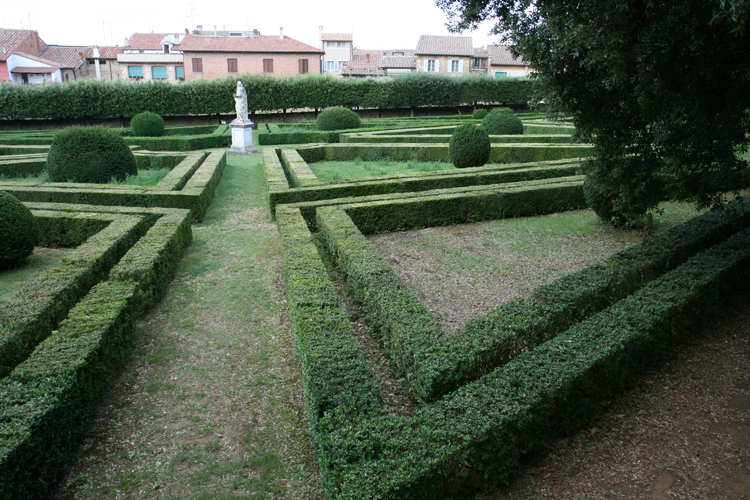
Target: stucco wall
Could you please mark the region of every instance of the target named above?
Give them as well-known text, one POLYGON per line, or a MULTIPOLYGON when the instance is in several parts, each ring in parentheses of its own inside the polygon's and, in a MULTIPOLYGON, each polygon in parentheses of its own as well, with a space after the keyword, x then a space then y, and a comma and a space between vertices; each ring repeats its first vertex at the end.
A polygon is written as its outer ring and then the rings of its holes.
POLYGON ((299 74, 298 59, 308 59, 308 73, 320 73, 320 55, 306 53, 221 53, 191 52, 184 55, 184 63, 186 80, 205 79, 229 76, 227 59, 236 57, 238 74, 250 73, 263 74, 264 70, 263 59, 273 59, 273 76, 294 76, 299 74), (202 58, 202 73, 193 73, 192 58, 202 58))

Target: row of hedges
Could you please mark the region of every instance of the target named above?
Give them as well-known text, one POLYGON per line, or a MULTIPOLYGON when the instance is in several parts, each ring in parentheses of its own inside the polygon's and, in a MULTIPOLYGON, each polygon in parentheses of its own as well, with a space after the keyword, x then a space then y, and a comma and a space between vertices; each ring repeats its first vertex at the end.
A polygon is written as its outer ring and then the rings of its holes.
POLYGON ((606 264, 592 266, 535 289, 530 298, 513 300, 473 320, 452 336, 446 337, 432 315, 405 285, 340 208, 321 208, 317 210, 317 226, 353 297, 361 303, 371 325, 414 395, 423 400, 433 400, 494 369, 521 353, 552 338, 572 325, 622 299, 651 280, 684 262, 692 255, 722 241, 735 232, 750 224, 750 206, 746 203, 734 203, 726 210, 707 213, 668 231, 639 246, 629 248, 611 257, 606 264))
MULTIPOLYGON (((107 389, 111 376, 127 354, 134 329, 134 322, 161 294, 172 275, 176 265, 190 242, 191 233, 189 212, 185 210, 146 210, 141 215, 152 222, 151 227, 110 270, 108 279, 93 286, 85 297, 67 312, 67 317, 48 338, 38 345, 32 354, 0 382, 0 478, 0 499, 47 498, 49 487, 60 478, 85 429, 107 389)), ((48 205, 42 207, 48 211, 59 209, 61 217, 77 218, 75 210, 97 211, 99 207, 48 205)), ((138 212, 125 207, 123 218, 130 219, 138 212)), ((118 212, 118 208, 108 207, 109 212, 118 212)))
MULTIPOLYGON (((24 202, 44 202, 117 206, 184 208, 190 209, 195 220, 201 220, 226 165, 226 150, 215 150, 207 153, 199 152, 181 155, 184 159, 164 178, 155 186, 102 185, 66 183, 49 183, 30 185, 0 181, 0 189, 8 192, 24 202)), ((164 165, 171 160, 162 160, 164 165)), ((151 158, 149 162, 158 161, 151 158)))
MULTIPOLYGON (((355 159, 370 161, 389 158, 395 161, 417 160, 422 161, 439 161, 450 163, 449 147, 447 143, 435 144, 381 143, 376 145, 366 144, 339 143, 302 146, 295 148, 306 162, 311 163, 317 161, 343 161, 355 159)), ((548 144, 522 143, 517 144, 497 143, 492 145, 489 162, 494 163, 522 163, 585 157, 592 155, 594 151, 593 146, 587 145, 546 143, 548 144)))
MULTIPOLYGON (((295 179, 300 175, 293 171, 285 175, 274 149, 264 151, 274 151, 274 154, 264 155, 264 168, 266 173, 268 188, 268 200, 271 213, 275 212, 276 205, 287 203, 299 203, 344 198, 411 192, 527 181, 579 175, 579 164, 564 160, 534 163, 495 165, 488 165, 468 169, 433 172, 419 172, 350 181, 310 184, 306 187, 295 187, 290 189, 286 178, 295 179), (277 179, 273 189, 268 179, 277 179), (284 183, 277 182, 283 178, 284 183)), ((291 168, 300 164, 291 162, 291 168)))
POLYGON ((151 151, 192 151, 204 149, 221 148, 231 146, 231 131, 228 125, 222 125, 217 127, 211 133, 187 135, 170 135, 159 137, 132 137, 126 136, 125 140, 127 144, 141 147, 151 151))
POLYGON ((544 214, 586 207, 583 191, 583 176, 569 176, 521 182, 441 189, 426 191, 355 197, 293 204, 288 206, 299 208, 314 228, 317 208, 331 205, 341 206, 353 220, 364 234, 372 234, 505 218, 544 214))
POLYGON ((728 296, 749 287, 750 235, 745 231, 696 256, 635 293, 533 350, 522 354, 506 365, 456 391, 437 403, 420 408, 413 418, 392 415, 361 419, 346 426, 340 425, 320 438, 320 453, 329 469, 322 471, 331 499, 365 498, 464 498, 507 481, 523 457, 564 433, 578 428, 599 414, 602 402, 628 384, 659 358, 664 349, 705 325, 711 313, 728 296))
MULTIPOLYGON (((47 166, 47 157, 46 153, 36 153, 34 154, 17 154, 4 156, 0 157, 0 174, 9 177, 23 177, 42 174, 47 166)), ((150 154, 143 152, 135 151, 134 154, 138 169, 172 169, 185 159, 186 155, 164 154, 150 154)))
MULTIPOLYGON (((460 78, 438 75, 416 73, 395 79, 338 79, 325 75, 311 75, 289 78, 260 75, 244 75, 240 77, 248 96, 248 108, 251 112, 309 108, 325 108, 334 106, 396 108, 433 105, 450 106, 478 102, 528 102, 532 96, 531 80, 511 78, 497 79, 487 76, 474 75, 460 78)), ((134 82, 124 81, 108 82, 92 79, 85 79, 62 84, 52 83, 38 86, 6 85, 0 86, 0 119, 74 119, 95 117, 133 115, 146 110, 163 115, 173 115, 234 113, 235 105, 233 96, 238 78, 191 81, 178 85, 161 82, 134 82)))
MULTIPOLYGON (((44 272, 28 284, 12 299, 3 304, 0 317, 0 378, 5 376, 43 340, 47 337, 60 320, 66 316, 69 308, 83 297, 91 287, 105 277, 111 268, 148 229, 149 221, 140 215, 119 218, 64 258, 64 266, 44 272)), ((52 236, 48 235, 44 237, 48 241, 52 236)), ((60 242, 52 241, 55 246, 60 242)))

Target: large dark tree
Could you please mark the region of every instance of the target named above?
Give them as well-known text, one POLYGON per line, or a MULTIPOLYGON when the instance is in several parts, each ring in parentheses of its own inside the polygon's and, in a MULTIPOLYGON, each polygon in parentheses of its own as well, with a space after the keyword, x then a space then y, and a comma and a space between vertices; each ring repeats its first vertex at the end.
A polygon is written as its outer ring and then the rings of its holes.
POLYGON ((595 144, 596 158, 585 166, 590 181, 601 196, 610 199, 621 220, 632 220, 652 209, 666 197, 694 202, 703 207, 722 201, 721 193, 736 186, 741 172, 748 164, 737 156, 747 150, 750 117, 750 33, 746 28, 750 7, 746 0, 437 0, 436 4, 449 14, 449 25, 455 32, 475 28, 483 20, 496 19, 495 32, 511 43, 537 71, 538 90, 553 115, 573 117, 581 138, 595 144))

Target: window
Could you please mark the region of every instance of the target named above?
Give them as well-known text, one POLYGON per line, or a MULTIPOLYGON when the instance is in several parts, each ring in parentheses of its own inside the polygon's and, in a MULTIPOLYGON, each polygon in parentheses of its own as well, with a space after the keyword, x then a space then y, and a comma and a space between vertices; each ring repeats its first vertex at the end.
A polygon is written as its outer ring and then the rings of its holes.
POLYGON ((273 73, 273 59, 263 59, 263 72, 266 73, 273 73))
POLYGON ((325 70, 328 71, 341 71, 343 66, 343 61, 325 61, 325 70))
POLYGON ((437 60, 426 60, 425 63, 425 71, 430 72, 438 72, 439 70, 439 61, 437 60))
POLYGON ((128 77, 136 79, 143 78, 143 70, 141 66, 129 66, 128 69, 128 77))
POLYGON ((298 71, 300 74, 304 74, 308 73, 308 59, 299 59, 298 62, 298 71))
POLYGON ((195 73, 202 73, 203 70, 202 65, 202 58, 192 58, 192 71, 195 73))
POLYGON ((228 72, 231 73, 237 73, 238 71, 238 60, 235 58, 228 58, 227 60, 227 64, 228 72))
POLYGON ((166 80, 167 78, 167 71, 165 66, 153 66, 152 69, 152 79, 157 80, 166 80))
POLYGON ((327 41, 326 43, 326 47, 331 48, 343 48, 347 45, 345 41, 327 41))
POLYGON ((507 76, 507 72, 495 72, 495 76, 496 78, 500 77, 504 77, 507 76))
POLYGON ((167 54, 170 53, 170 46, 168 44, 164 44, 163 47, 163 53, 167 54))
POLYGON ((184 66, 176 66, 175 70, 176 78, 179 80, 185 80, 184 66))
POLYGON ((107 63, 108 62, 104 59, 100 59, 100 64, 102 65, 106 65, 107 63))

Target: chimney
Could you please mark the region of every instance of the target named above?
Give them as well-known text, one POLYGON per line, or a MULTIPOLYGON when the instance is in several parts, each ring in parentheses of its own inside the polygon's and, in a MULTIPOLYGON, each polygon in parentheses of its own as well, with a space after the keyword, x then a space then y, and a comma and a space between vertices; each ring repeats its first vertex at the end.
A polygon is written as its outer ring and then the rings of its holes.
POLYGON ((214 37, 217 37, 217 29, 215 24, 214 27, 214 37))
POLYGON ((284 39, 284 36, 283 27, 280 27, 280 37, 279 37, 280 39, 284 39))
POLYGON ((370 54, 368 53, 366 53, 366 61, 369 62, 370 60, 370 54))
POLYGON ((128 47, 130 46, 129 41, 128 37, 127 39, 126 37, 124 40, 124 47, 128 47))

